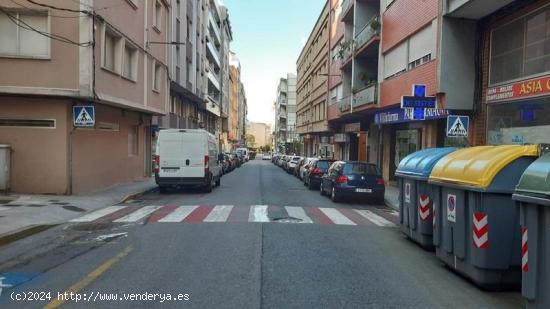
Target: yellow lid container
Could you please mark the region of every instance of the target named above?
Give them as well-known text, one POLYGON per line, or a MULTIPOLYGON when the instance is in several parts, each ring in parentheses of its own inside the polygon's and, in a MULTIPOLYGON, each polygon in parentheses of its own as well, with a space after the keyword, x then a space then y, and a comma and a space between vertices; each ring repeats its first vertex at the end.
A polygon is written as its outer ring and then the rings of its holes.
POLYGON ((444 157, 435 165, 429 178, 430 182, 444 182, 484 189, 490 186, 493 180, 499 172, 515 160, 524 157, 538 157, 539 153, 539 145, 529 145, 525 146, 517 145, 502 145, 500 146, 481 146, 466 148, 453 152, 444 157))

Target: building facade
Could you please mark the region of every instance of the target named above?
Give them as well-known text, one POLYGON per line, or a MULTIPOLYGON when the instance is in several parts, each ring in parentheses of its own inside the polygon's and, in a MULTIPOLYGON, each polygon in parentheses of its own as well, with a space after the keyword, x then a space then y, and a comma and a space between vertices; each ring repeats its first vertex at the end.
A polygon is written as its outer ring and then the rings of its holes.
POLYGON ((296 95, 297 99, 296 126, 296 130, 303 142, 304 149, 300 152, 308 156, 332 156, 332 153, 327 153, 332 147, 330 140, 331 133, 326 115, 326 110, 328 94, 328 69, 329 47, 328 41, 329 35, 329 2, 327 1, 324 6, 320 15, 308 39, 297 60, 297 78, 296 95))
POLYGON ((246 94, 244 90, 244 86, 241 80, 241 66, 238 58, 235 53, 231 52, 229 55, 229 113, 228 124, 228 143, 230 146, 228 150, 234 150, 237 148, 246 146, 246 127, 247 107, 246 94))
POLYGON ((273 144, 272 143, 271 132, 271 125, 265 123, 249 122, 247 125, 247 134, 254 137, 253 141, 248 141, 248 145, 254 148, 258 148, 273 144))
POLYGON ((276 99, 274 106, 275 110, 274 144, 277 150, 282 153, 298 153, 302 150, 300 146, 298 134, 296 132, 296 111, 297 107, 296 102, 296 74, 292 73, 288 73, 286 78, 281 78, 278 85, 276 99))
POLYGON ((41 1, 44 5, 24 4, 2 0, 0 4, 0 67, 11 74, 0 74, 0 143, 10 145, 13 151, 11 170, 11 191, 18 193, 42 193, 65 194, 95 191, 114 184, 128 182, 149 177, 151 173, 151 136, 152 116, 164 114, 169 104, 168 50, 165 44, 152 43, 169 41, 169 18, 171 2, 167 0, 149 1, 127 1, 113 5, 112 1, 102 0, 91 1, 47 0, 41 1), (84 128, 73 126, 73 106, 95 106, 95 125, 84 128), (56 36, 43 36, 46 32, 56 36), (57 7, 72 11, 53 9, 57 7))

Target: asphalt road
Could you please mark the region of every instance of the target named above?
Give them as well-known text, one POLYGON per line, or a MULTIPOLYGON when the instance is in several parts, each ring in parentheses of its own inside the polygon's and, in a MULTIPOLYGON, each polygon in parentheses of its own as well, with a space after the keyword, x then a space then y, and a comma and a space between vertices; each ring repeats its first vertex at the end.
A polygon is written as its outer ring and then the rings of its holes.
POLYGON ((444 267, 432 253, 425 251, 406 239, 393 223, 396 215, 384 206, 348 203, 335 204, 315 191, 308 191, 297 179, 266 161, 254 160, 222 178, 222 185, 209 194, 189 190, 171 192, 166 194, 152 193, 137 201, 133 201, 98 219, 70 222, 1 248, 0 255, 0 284, 11 285, 3 288, 0 304, 1 308, 54 308, 58 306, 70 308, 346 308, 522 308, 524 304, 519 292, 485 292, 444 267), (310 219, 312 224, 265 222, 292 217, 289 209, 310 219), (75 293, 72 300, 58 298, 58 292, 75 293), (163 218, 181 219, 185 222, 162 222, 163 218), (11 300, 30 296, 44 300, 11 300), (366 210, 371 220, 357 214, 366 210), (100 300, 117 296, 118 300, 100 300), (102 239, 107 234, 114 238, 102 239), (168 292, 172 300, 166 300, 168 292))

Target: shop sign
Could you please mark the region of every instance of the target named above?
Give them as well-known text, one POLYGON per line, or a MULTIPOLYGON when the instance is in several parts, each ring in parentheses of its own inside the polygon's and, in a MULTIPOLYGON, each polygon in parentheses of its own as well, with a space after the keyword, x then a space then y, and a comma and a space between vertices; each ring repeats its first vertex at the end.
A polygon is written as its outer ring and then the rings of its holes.
POLYGON ((493 102, 506 100, 510 100, 522 98, 534 97, 544 95, 550 95, 550 76, 546 76, 541 78, 524 81, 502 86, 490 88, 488 89, 486 99, 487 102, 493 102))
POLYGON ((345 132, 359 132, 360 130, 360 123, 347 123, 349 124, 345 124, 344 129, 345 132))
POLYGON ((420 84, 414 84, 412 87, 412 96, 402 96, 401 101, 401 108, 413 108, 419 109, 432 108, 436 108, 436 96, 426 96, 426 85, 420 84))
MULTIPOLYGON (((376 113, 374 119, 375 117, 375 124, 379 125, 397 123, 416 121, 421 120, 414 117, 414 113, 405 112, 405 109, 399 108, 394 108, 385 111, 376 113)), ((446 118, 449 114, 448 110, 442 109, 436 109, 428 108, 424 110, 424 120, 430 120, 446 118)))

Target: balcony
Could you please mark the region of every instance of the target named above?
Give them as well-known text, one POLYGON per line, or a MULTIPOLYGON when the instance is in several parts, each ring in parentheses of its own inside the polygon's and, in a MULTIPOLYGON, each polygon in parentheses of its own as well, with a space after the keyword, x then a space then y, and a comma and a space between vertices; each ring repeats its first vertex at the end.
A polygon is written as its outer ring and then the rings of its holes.
POLYGON ((209 80, 212 84, 214 86, 219 90, 220 89, 220 85, 219 78, 211 69, 208 73, 208 76, 209 80))
POLYGON ((354 48, 355 43, 354 40, 349 40, 341 43, 340 44, 340 49, 338 53, 338 58, 340 58, 342 63, 341 67, 344 67, 351 63, 351 58, 353 54, 354 48))
POLYGON ((507 5, 513 2, 515 0, 448 0, 448 15, 452 17, 460 18, 473 19, 479 19, 494 12, 507 5))
MULTIPOLYGON (((348 14, 353 12, 353 10, 352 10, 355 0, 344 0, 341 5, 342 9, 341 21, 343 21, 347 19, 350 14, 348 14)), ((353 18, 353 14, 351 14, 351 18, 353 18)))
POLYGON ((355 93, 353 101, 353 107, 358 107, 363 105, 376 103, 377 99, 377 88, 376 84, 374 84, 366 87, 360 90, 356 93, 355 93))
POLYGON ((344 112, 348 111, 351 107, 351 102, 352 96, 350 95, 348 96, 347 96, 338 101, 338 108, 340 112, 344 112))
POLYGON ((358 51, 368 43, 376 36, 380 35, 380 25, 379 16, 375 16, 375 17, 371 19, 363 29, 356 35, 354 47, 355 51, 358 51))
POLYGON ((218 66, 221 66, 220 57, 219 59, 219 54, 218 50, 214 47, 213 43, 211 41, 207 43, 208 54, 212 56, 210 57, 215 61, 218 66))

